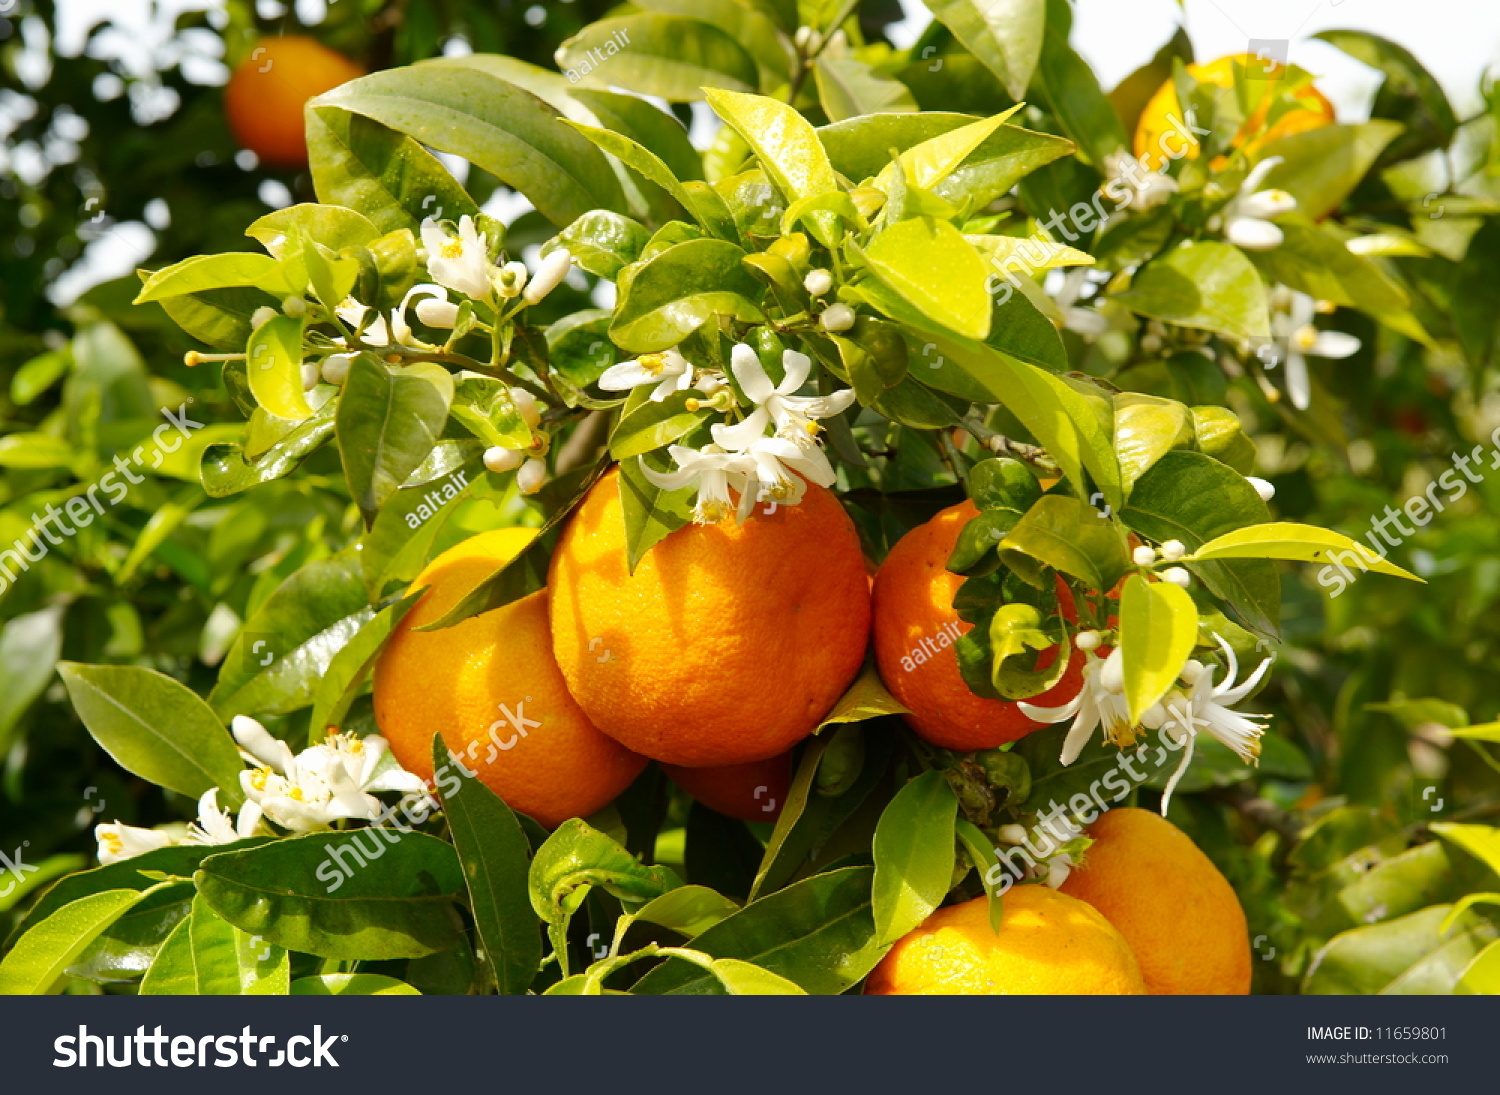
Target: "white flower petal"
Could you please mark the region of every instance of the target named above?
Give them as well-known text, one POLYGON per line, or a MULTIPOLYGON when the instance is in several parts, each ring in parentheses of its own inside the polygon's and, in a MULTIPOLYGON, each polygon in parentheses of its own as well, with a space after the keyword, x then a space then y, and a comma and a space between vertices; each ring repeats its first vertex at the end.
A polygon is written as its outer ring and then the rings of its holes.
POLYGON ((747 397, 755 404, 761 404, 776 391, 755 350, 742 342, 731 348, 731 369, 736 380, 747 397))
POLYGON ((1312 355, 1328 359, 1343 359, 1359 351, 1362 345, 1361 340, 1345 332, 1331 331, 1319 331, 1315 339, 1306 352, 1312 355))
POLYGON ((1230 242, 1244 249, 1260 251, 1270 250, 1280 246, 1284 239, 1284 234, 1280 228, 1272 222, 1252 217, 1236 217, 1229 222, 1225 230, 1225 238, 1230 242))

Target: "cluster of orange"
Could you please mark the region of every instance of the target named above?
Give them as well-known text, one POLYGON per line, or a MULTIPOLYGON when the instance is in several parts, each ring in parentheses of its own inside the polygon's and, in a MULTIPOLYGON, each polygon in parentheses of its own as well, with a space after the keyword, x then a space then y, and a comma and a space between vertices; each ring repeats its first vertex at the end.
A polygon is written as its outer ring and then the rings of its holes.
MULTIPOLYGON (((989 749, 1040 728, 1009 703, 977 697, 963 683, 952 651, 925 639, 967 631, 951 606, 961 577, 945 569, 957 535, 976 511, 969 502, 949 508, 902 538, 870 581, 855 526, 832 492, 810 485, 802 503, 735 523, 685 527, 662 540, 629 572, 618 472, 612 471, 591 490, 569 520, 552 560, 547 588, 447 629, 421 632, 533 539, 531 530, 502 529, 476 535, 440 555, 412 583, 423 592, 377 662, 374 679, 375 716, 401 764, 431 781, 430 743, 436 732, 507 803, 549 827, 605 807, 654 759, 693 798, 722 813, 748 820, 773 820, 787 794, 792 748, 815 730, 861 669, 872 632, 878 668, 914 730, 929 742, 959 750, 989 749), (916 664, 912 651, 937 651, 916 664)), ((1176 827, 1142 810, 1115 810, 1095 823, 1089 858, 1059 892, 1028 884, 1008 894, 1000 933, 989 931, 985 900, 943 909, 894 948, 870 980, 871 993, 1166 992, 1247 991, 1249 966, 1243 915, 1226 880, 1176 827)), ((1062 681, 1038 703, 1064 702, 1081 686, 1077 653, 1062 681)))

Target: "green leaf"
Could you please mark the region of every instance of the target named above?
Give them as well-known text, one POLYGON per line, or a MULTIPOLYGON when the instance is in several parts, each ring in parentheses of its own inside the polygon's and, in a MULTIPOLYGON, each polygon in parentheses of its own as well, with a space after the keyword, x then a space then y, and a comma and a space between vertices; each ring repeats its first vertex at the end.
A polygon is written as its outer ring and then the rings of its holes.
POLYGON ((278 417, 300 422, 314 413, 307 401, 302 379, 303 339, 304 320, 278 314, 263 323, 252 332, 246 348, 246 367, 250 387, 259 405, 278 417))
POLYGON ((366 353, 355 357, 340 399, 337 415, 337 438, 351 495, 361 511, 369 528, 378 510, 428 456, 442 432, 453 397, 453 376, 439 365, 425 363, 411 364, 395 372, 366 353))
POLYGON ((331 399, 311 417, 301 422, 268 450, 252 460, 246 458, 244 444, 226 443, 210 444, 203 449, 200 476, 205 492, 212 498, 223 498, 286 476, 334 435, 337 401, 331 399))
POLYGON ((703 99, 705 88, 727 88, 750 93, 759 85, 757 62, 734 37, 715 26, 684 16, 645 13, 598 20, 561 44, 557 51, 557 63, 570 80, 587 78, 596 70, 601 72, 600 82, 672 101, 686 102, 703 99))
POLYGON ((1048 0, 1045 35, 1037 70, 1035 83, 1047 108, 1057 119, 1062 129, 1079 147, 1082 158, 1103 174, 1105 162, 1112 153, 1129 147, 1129 140, 1115 110, 1100 86, 1092 68, 1069 44, 1067 23, 1057 18, 1060 10, 1067 12, 1067 0, 1048 0))
POLYGON ((247 850, 225 852, 205 858, 193 878, 200 894, 215 913, 242 931, 289 950, 346 960, 415 958, 445 950, 461 937, 462 926, 453 903, 465 884, 456 853, 446 842, 420 832, 389 827, 286 838, 247 850))
POLYGON ((1495 873, 1500 875, 1500 830, 1490 826, 1455 823, 1434 823, 1429 827, 1440 837, 1455 844, 1481 861, 1495 873))
MULTIPOLYGON (((839 190, 838 181, 814 127, 793 108, 775 99, 710 89, 706 96, 711 107, 746 143, 759 160, 767 176, 788 204, 839 190)), ((831 213, 819 213, 811 216, 810 225, 814 235, 828 247, 836 243, 835 221, 831 213)))
MULTIPOLYGON (((597 276, 613 281, 622 267, 637 260, 649 236, 648 230, 635 220, 606 210, 595 210, 579 218, 556 237, 556 246, 567 248, 580 267, 597 276)), ((554 248, 550 243, 543 250, 544 255, 554 248)))
POLYGON ((1002 561, 1039 588, 1045 587, 1037 564, 1069 574, 1096 591, 1109 591, 1130 566, 1127 543, 1121 529, 1085 502, 1071 496, 1055 494, 1042 497, 1023 517, 998 545, 1002 561))
POLYGON ((1284 160, 1269 172, 1263 183, 1263 187, 1286 189, 1297 199, 1299 213, 1314 221, 1320 220, 1336 210, 1365 176, 1384 150, 1404 129, 1399 123, 1373 119, 1368 122, 1350 125, 1331 125, 1277 139, 1264 146, 1256 161, 1278 156, 1284 160))
MULTIPOLYGON (((1268 507, 1244 477, 1213 458, 1199 453, 1178 450, 1166 453, 1136 483, 1121 516, 1129 528, 1159 543, 1176 538, 1191 552, 1221 534, 1269 519, 1268 507)), ((1281 602, 1280 577, 1274 564, 1265 560, 1236 559, 1188 563, 1188 567, 1214 595, 1228 602, 1248 625, 1266 634, 1276 635, 1281 602)))
POLYGON ((1111 298, 1134 312, 1181 326, 1211 331, 1233 339, 1268 338, 1270 333, 1266 288, 1254 265, 1237 247, 1217 241, 1187 241, 1145 265, 1135 276, 1129 288, 1111 298))
POLYGON ((198 995, 199 991, 193 944, 191 935, 192 919, 191 914, 181 920, 172 928, 140 982, 138 989, 138 995, 198 995))
POLYGON ((421 595, 409 594, 400 600, 385 606, 334 654, 313 688, 313 708, 309 720, 309 740, 315 744, 328 732, 334 731, 343 721, 386 642, 421 595))
POLYGON ((478 940, 495 975, 500 994, 523 995, 535 977, 543 956, 540 931, 529 904, 528 881, 530 845, 515 815, 506 804, 460 764, 450 762, 451 755, 438 735, 433 736, 433 771, 448 767, 457 782, 453 790, 444 794, 443 807, 467 886, 478 940))
POLYGON ((818 733, 830 725, 853 723, 885 715, 909 713, 888 691, 874 665, 870 664, 865 667, 859 676, 819 724, 814 732, 818 733))
POLYGON ((64 605, 54 605, 11 618, 0 629, 0 756, 8 753, 14 732, 23 715, 51 682, 61 652, 64 605))
POLYGON ((208 704, 182 684, 154 670, 132 666, 86 665, 63 661, 57 666, 74 706, 91 735, 121 767, 149 781, 194 799, 213 787, 220 788, 220 806, 233 809, 242 799, 238 777, 244 766, 233 740, 208 704))
MULTIPOLYGON (((885 951, 875 941, 875 927, 871 909, 872 867, 849 867, 809 877, 753 902, 693 939, 694 949, 718 958, 734 958, 746 961, 792 981, 812 995, 832 995, 845 991, 871 970, 885 951)), ((722 995, 727 991, 712 973, 675 957, 649 972, 634 985, 633 994, 722 995)))
POLYGON ((819 57, 815 64, 814 73, 820 103, 831 123, 862 115, 915 111, 919 108, 906 86, 895 79, 879 72, 869 65, 853 58, 837 58, 819 57))
POLYGON ((680 880, 668 867, 644 865, 617 842, 576 817, 563 823, 535 853, 528 876, 531 907, 549 926, 549 934, 565 977, 568 971, 566 939, 568 923, 595 885, 627 904, 627 912, 633 904, 643 904, 682 885, 680 880))
POLYGON ((309 704, 335 655, 375 616, 364 593, 363 576, 358 552, 347 550, 331 558, 312 560, 287 577, 249 618, 221 664, 218 682, 208 700, 222 718, 244 713, 281 714, 309 704))
POLYGON ((620 279, 620 299, 610 329, 611 339, 624 350, 636 353, 655 352, 675 346, 695 330, 723 315, 748 323, 761 321, 765 318, 755 301, 762 291, 758 281, 741 265, 746 253, 736 245, 721 240, 697 239, 675 244, 648 259, 625 268, 620 279))
POLYGON ((683 437, 707 419, 712 411, 711 407, 703 406, 696 410, 687 410, 688 400, 703 401, 703 394, 694 389, 675 392, 658 402, 648 398, 627 409, 617 423, 610 436, 610 454, 622 463, 632 458, 661 448, 683 437))
MULTIPOLYGON (((692 490, 666 491, 650 482, 641 471, 637 461, 631 460, 620 464, 619 487, 626 532, 627 566, 632 573, 640 560, 656 543, 692 521, 692 490)), ((642 457, 658 471, 666 471, 672 462, 663 452, 642 457)))
POLYGON ((865 250, 866 266, 891 290, 907 300, 931 320, 963 336, 982 340, 989 333, 991 300, 985 289, 988 272, 984 261, 953 225, 926 216, 895 223, 884 230, 865 250))
POLYGON ((344 248, 368 245, 380 237, 381 231, 364 215, 352 209, 333 204, 301 203, 276 210, 257 219, 245 231, 246 235, 255 239, 270 250, 300 236, 336 252, 344 248))
POLYGON ((634 919, 663 926, 690 939, 695 937, 740 909, 739 904, 711 889, 698 885, 687 885, 672 890, 648 902, 633 914, 634 919))
POLYGON ((357 211, 380 231, 416 230, 424 218, 454 220, 478 214, 478 208, 443 165, 415 140, 373 119, 332 107, 313 107, 304 111, 312 182, 320 202, 357 211))
POLYGON ((206 290, 250 286, 260 287, 273 294, 295 292, 302 288, 286 283, 280 263, 272 257, 254 252, 231 252, 192 257, 158 271, 147 278, 133 303, 139 304, 206 290))
POLYGON ((939 906, 951 885, 954 863, 954 823, 958 801, 942 772, 930 769, 904 785, 882 813, 874 834, 874 875, 872 891, 872 908, 878 945, 889 945, 916 928, 939 906))
POLYGON ((531 93, 474 67, 435 64, 385 70, 353 80, 313 100, 309 108, 335 107, 374 119, 432 148, 460 155, 524 194, 544 217, 556 224, 568 224, 593 208, 622 210, 625 201, 619 182, 597 150, 563 123, 557 110, 531 93))
POLYGON ((734 958, 721 958, 710 961, 709 968, 731 995, 807 995, 805 991, 795 983, 754 964, 734 958))
POLYGON ((1194 439, 1194 419, 1190 409, 1177 401, 1131 392, 1121 392, 1114 396, 1114 421, 1115 447, 1119 458, 1122 479, 1127 487, 1131 486, 1168 452, 1191 444, 1194 439))
MULTIPOLYGON (((1455 990, 1456 994, 1500 995, 1500 942, 1491 942, 1470 963, 1461 974, 1459 983, 1455 990)), ((1494 899, 1500 895, 1488 895, 1494 899)))
POLYGON ((1327 30, 1312 36, 1329 43, 1363 63, 1384 73, 1385 79, 1378 91, 1371 109, 1371 117, 1392 119, 1402 122, 1407 130, 1390 149, 1386 159, 1407 159, 1432 148, 1447 148, 1458 127, 1458 120, 1439 82, 1407 49, 1385 38, 1356 30, 1327 30))
POLYGON ((991 882, 990 873, 1000 866, 995 846, 971 821, 961 817, 956 821, 956 835, 967 853, 984 887, 988 903, 990 929, 998 934, 1003 920, 1003 894, 999 885, 991 882))
POLYGON ((683 183, 669 166, 658 156, 632 139, 618 133, 568 121, 569 125, 594 144, 667 192, 695 217, 702 226, 722 239, 735 240, 739 238, 732 219, 722 199, 711 188, 695 183, 683 183))
POLYGON ((935 18, 947 27, 965 48, 982 62, 1003 84, 1011 98, 1018 100, 1024 96, 1042 54, 1044 35, 1046 28, 1046 0, 928 0, 927 6, 935 18))
MULTIPOLYGON (((1026 699, 1040 694, 1057 685, 1068 668, 1069 659, 1057 657, 1055 651, 1049 664, 1037 662, 1036 668, 1029 668, 1027 650, 1042 651, 1056 648, 1067 636, 1059 637, 1043 627, 1042 615, 1034 605, 1014 603, 1001 606, 989 621, 987 632, 990 661, 988 682, 996 698, 1010 700, 1026 699)), ((976 638, 972 633, 958 644, 961 655, 967 638, 976 638)))
POLYGON ((1139 574, 1133 574, 1126 581, 1120 600, 1119 646, 1121 651, 1126 696, 1133 722, 1139 722, 1144 713, 1172 688, 1192 652, 1198 636, 1198 613, 1191 596, 1181 587, 1166 581, 1150 582, 1139 574))
POLYGON ((290 994, 315 996, 422 995, 419 991, 406 983, 388 976, 367 973, 345 974, 315 975, 298 979, 290 985, 290 994))
POLYGON ((1184 561, 1236 558, 1280 559, 1305 562, 1342 561, 1358 563, 1362 569, 1422 582, 1421 578, 1387 561, 1365 546, 1331 530, 1292 522, 1269 522, 1224 533, 1194 550, 1184 561))
POLYGON ((1301 987, 1304 994, 1393 995, 1439 995, 1451 993, 1470 962, 1500 935, 1494 924, 1472 912, 1465 913, 1447 933, 1442 927, 1451 906, 1436 905, 1387 922, 1356 928, 1339 934, 1314 955, 1301 987))
POLYGON ((794 60, 790 39, 786 35, 778 33, 775 14, 759 9, 755 0, 643 0, 636 6, 664 14, 686 16, 719 29, 740 44, 756 61, 762 86, 773 88, 785 82, 794 60))
POLYGON ((13 948, 0 961, 0 995, 50 995, 62 990, 67 967, 123 914, 145 897, 145 892, 127 889, 95 893, 67 904, 38 923, 18 939, 13 948))
POLYGON ((258 937, 248 936, 216 915, 199 893, 194 899, 188 923, 198 995, 285 995, 289 990, 289 956, 283 948, 271 944, 258 937))

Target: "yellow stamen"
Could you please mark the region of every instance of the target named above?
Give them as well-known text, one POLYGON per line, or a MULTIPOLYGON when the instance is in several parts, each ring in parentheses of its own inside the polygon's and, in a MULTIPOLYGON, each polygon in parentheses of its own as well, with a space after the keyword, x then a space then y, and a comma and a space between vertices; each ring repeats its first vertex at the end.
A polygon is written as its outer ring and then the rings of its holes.
POLYGON ((463 255, 463 247, 462 242, 456 239, 451 239, 442 246, 441 251, 442 257, 446 259, 460 259, 463 255))
POLYGON ((660 376, 666 367, 666 354, 661 352, 643 354, 638 360, 638 364, 652 377, 660 376))
POLYGON ((1293 341, 1298 348, 1303 351, 1311 350, 1316 342, 1319 332, 1314 326, 1308 325, 1297 331, 1293 337, 1293 341))

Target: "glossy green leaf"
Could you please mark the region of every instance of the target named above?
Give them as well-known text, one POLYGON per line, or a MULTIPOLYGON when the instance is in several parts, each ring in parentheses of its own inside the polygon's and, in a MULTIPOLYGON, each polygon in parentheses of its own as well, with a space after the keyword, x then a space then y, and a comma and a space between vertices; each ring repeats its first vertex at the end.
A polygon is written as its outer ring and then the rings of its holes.
MULTIPOLYGON (((581 268, 600 277, 613 280, 622 267, 636 260, 650 235, 643 225, 625 216, 605 210, 596 210, 586 214, 571 224, 557 236, 556 245, 567 248, 581 268)), ((553 248, 549 245, 542 250, 547 253, 553 248)))
POLYGON ((738 903, 705 886, 687 885, 669 891, 648 902, 633 914, 635 919, 662 926, 691 939, 740 909, 738 903))
POLYGON ((1446 905, 1436 905, 1391 921, 1352 929, 1336 936, 1314 955, 1302 985, 1304 994, 1383 995, 1439 995, 1451 993, 1471 961, 1500 935, 1494 924, 1472 912, 1465 913, 1447 933, 1441 929, 1450 907, 1446 905))
POLYGON ((1237 340, 1270 336, 1267 292, 1258 271, 1241 250, 1229 244, 1213 241, 1187 241, 1144 266, 1135 276, 1129 288, 1112 299, 1140 314, 1182 326, 1212 331, 1237 340))
POLYGON ((11 618, 0 629, 0 754, 7 753, 16 727, 27 710, 51 682, 62 649, 64 606, 54 605, 11 618))
POLYGON ((293 471, 310 455, 335 435, 336 401, 330 400, 311 417, 299 423, 268 450, 252 459, 247 458, 244 444, 216 443, 204 447, 199 475, 206 494, 214 498, 224 498, 247 490, 252 487, 284 477, 293 471))
POLYGON ((985 287, 988 274, 984 261, 953 225, 931 218, 921 217, 895 223, 882 232, 865 251, 866 266, 890 289, 904 298, 931 320, 963 336, 982 340, 989 332, 991 302, 985 287))
POLYGON ((402 981, 387 976, 367 973, 349 974, 318 974, 298 979, 290 985, 290 994, 314 996, 423 995, 416 989, 402 981))
POLYGON ((188 916, 179 921, 167 937, 139 984, 138 994, 142 996, 159 995, 199 995, 199 988, 191 934, 192 918, 188 916))
POLYGON ((866 667, 818 725, 816 733, 831 725, 859 722, 884 715, 908 713, 908 709, 901 705, 889 692, 874 665, 866 667))
POLYGON ((1422 582, 1417 576, 1382 558, 1366 546, 1333 531, 1293 522, 1269 522, 1225 533, 1204 544, 1185 557, 1185 561, 1238 558, 1280 559, 1307 562, 1341 561, 1360 565, 1362 569, 1422 582))
POLYGON ((245 933, 286 949, 338 959, 367 960, 414 958, 444 950, 460 937, 462 928, 454 903, 465 883, 453 846, 423 833, 388 827, 290 837, 248 850, 226 852, 205 858, 193 878, 201 895, 215 913, 245 933))
POLYGON ((734 37, 720 28, 685 16, 645 13, 598 20, 564 42, 557 51, 557 62, 566 75, 587 78, 598 69, 600 85, 612 85, 673 101, 694 101, 704 98, 705 89, 724 88, 741 92, 754 91, 760 81, 756 61, 734 37))
POLYGON ((255 239, 269 250, 283 246, 286 241, 302 236, 333 251, 370 244, 382 233, 366 216, 352 209, 332 204, 300 203, 276 210, 257 219, 245 230, 245 234, 255 239))
POLYGON ((502 995, 524 994, 534 979, 543 957, 541 934, 530 905, 528 889, 530 846, 520 824, 506 803, 460 764, 451 763, 446 745, 434 734, 433 749, 434 772, 447 767, 455 783, 450 791, 444 782, 443 807, 469 893, 476 934, 502 995))
MULTIPOLYGON (((840 994, 868 973, 886 949, 876 944, 870 894, 874 869, 867 867, 849 867, 807 878, 753 902, 693 939, 694 949, 718 958, 735 958, 755 964, 797 984, 812 995, 840 994)), ((635 994, 722 995, 727 991, 711 972, 674 958, 643 976, 632 989, 635 994)))
MULTIPOLYGON (((620 465, 619 486, 626 532, 627 565, 632 574, 640 559, 659 541, 692 521, 693 493, 689 488, 678 491, 666 491, 650 482, 641 471, 637 460, 628 460, 620 465)), ((669 470, 672 463, 665 453, 656 453, 641 457, 661 473, 669 470)))
POLYGON ((937 908, 950 887, 954 863, 954 823, 958 801, 941 771, 934 770, 923 773, 903 786, 882 814, 874 835, 874 876, 872 890, 872 908, 878 944, 887 946, 916 928, 937 908))
POLYGON ((419 598, 419 593, 409 595, 382 608, 334 654, 313 688, 313 707, 309 720, 309 740, 315 743, 321 740, 325 733, 335 731, 342 723, 387 641, 419 598))
POLYGON ((310 108, 335 107, 376 120, 430 147, 460 155, 526 195, 543 215, 556 224, 568 224, 593 208, 623 209, 624 198, 617 179, 597 150, 563 124, 557 110, 526 90, 469 66, 419 65, 377 72, 349 82, 313 100, 310 108))
MULTIPOLYGON (((1205 454, 1178 450, 1167 453, 1137 481, 1121 516, 1129 528, 1158 543, 1179 539, 1190 552, 1223 533, 1269 520, 1267 505, 1243 476, 1205 454)), ((1249 626, 1267 634, 1276 634, 1281 602, 1280 577, 1274 563, 1259 559, 1228 559, 1189 563, 1188 567, 1214 595, 1229 602, 1249 626)))
POLYGON ((620 279, 620 298, 609 334, 619 347, 633 353, 655 352, 675 346, 695 330, 723 314, 747 323, 764 319, 756 300, 762 291, 758 282, 743 266, 744 250, 722 240, 696 239, 676 244, 644 261, 625 268, 620 279))
POLYGON ((1489 944, 1472 960, 1460 976, 1459 983, 1455 990, 1455 994, 1500 995, 1500 940, 1489 944))
POLYGON ((735 958, 721 958, 712 960, 709 967, 730 995, 807 995, 806 991, 794 982, 752 963, 735 958))
POLYGON ((572 127, 599 148, 613 156, 667 192, 695 217, 703 227, 723 239, 739 239, 732 219, 722 199, 710 188, 693 183, 684 183, 658 155, 627 136, 607 130, 569 122, 572 127))
POLYGON ((1047 495, 1040 499, 997 546, 1003 560, 1040 588, 1042 580, 1038 565, 1049 567, 1081 580, 1092 590, 1109 591, 1126 571, 1130 563, 1125 537, 1119 526, 1101 516, 1098 510, 1077 498, 1065 495, 1047 495))
POLYGON ((1131 392, 1122 392, 1114 396, 1115 447, 1119 458, 1122 478, 1127 487, 1131 486, 1167 452, 1190 445, 1195 438, 1193 414, 1185 405, 1173 400, 1131 392))
POLYGON ((289 989, 289 956, 283 948, 271 944, 258 936, 250 937, 215 914, 200 894, 194 898, 192 913, 188 919, 198 995, 286 995, 289 989))
POLYGON ((58 668, 76 711, 93 737, 121 767, 149 781, 194 799, 213 787, 220 788, 220 805, 230 809, 240 801, 239 774, 244 767, 232 738, 209 705, 181 683, 154 670, 133 666, 86 665, 61 661, 58 668))
POLYGON ((303 342, 303 320, 277 314, 264 322, 252 332, 246 348, 246 366, 250 387, 258 403, 273 415, 299 422, 312 414, 312 408, 308 405, 302 379, 303 342))
POLYGON ((1119 647, 1121 651, 1125 690, 1132 720, 1137 723, 1147 710, 1172 688, 1192 652, 1198 636, 1198 613, 1191 596, 1181 587, 1166 581, 1150 582, 1139 574, 1132 574, 1126 581, 1120 600, 1119 647))
POLYGON ((956 823, 956 835, 969 857, 984 887, 988 904, 989 924, 992 931, 999 932, 1003 921, 1003 895, 998 882, 1001 872, 995 847, 977 826, 961 816, 956 823))
POLYGON ((712 411, 711 407, 703 406, 696 410, 687 409, 688 401, 701 402, 704 396, 694 388, 673 393, 659 402, 648 398, 627 407, 610 435, 610 452, 615 459, 622 462, 661 448, 681 438, 706 420, 712 411))
POLYGON ((478 208, 444 166, 416 140, 371 118, 340 109, 315 106, 305 111, 311 177, 320 202, 358 211, 383 233, 403 229, 416 230, 424 218, 456 220, 477 214, 478 208))
POLYGON ((1079 146, 1081 157, 1102 173, 1109 155, 1129 147, 1129 140, 1112 105, 1100 86, 1092 67, 1070 46, 1068 22, 1058 17, 1069 12, 1067 0, 1047 0, 1047 23, 1035 82, 1043 102, 1061 125, 1063 131, 1079 146))
POLYGON ((927 5, 936 19, 945 25, 970 53, 979 59, 1000 81, 1014 100, 1022 98, 1041 57, 1046 21, 1046 0, 929 0, 927 5))
POLYGON ((0 961, 0 995, 48 995, 61 991, 66 969, 103 932, 123 914, 144 897, 144 893, 129 889, 98 892, 69 903, 38 923, 18 939, 15 945, 0 961))
POLYGON ((425 363, 411 364, 395 372, 369 355, 356 356, 343 389, 336 418, 338 443, 350 492, 370 527, 377 511, 429 455, 441 434, 453 396, 453 375, 439 365, 425 363))
POLYGON ((1297 199, 1299 213, 1313 220, 1322 219, 1337 209, 1365 176, 1384 150, 1403 130, 1399 123, 1374 119, 1365 123, 1332 125, 1280 138, 1265 145, 1256 160, 1280 156, 1283 161, 1270 171, 1263 182, 1263 187, 1286 189, 1297 199))
POLYGON ((897 80, 879 72, 866 63, 853 58, 820 58, 816 62, 814 74, 820 102, 830 121, 836 122, 866 114, 917 111, 917 106, 908 89, 897 80))
POLYGON ((227 719, 238 713, 279 714, 307 705, 337 652, 363 628, 375 614, 366 597, 358 553, 347 550, 334 557, 310 561, 285 579, 249 618, 221 664, 218 682, 208 699, 214 710, 227 719))
POLYGON ((206 290, 251 286, 260 287, 273 294, 298 291, 301 287, 288 284, 283 276, 281 264, 273 257, 253 252, 232 252, 219 254, 195 256, 158 271, 147 278, 134 303, 139 304, 206 290))

